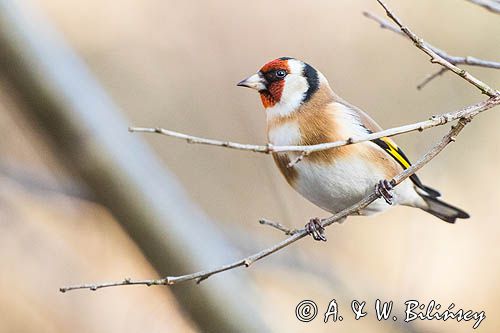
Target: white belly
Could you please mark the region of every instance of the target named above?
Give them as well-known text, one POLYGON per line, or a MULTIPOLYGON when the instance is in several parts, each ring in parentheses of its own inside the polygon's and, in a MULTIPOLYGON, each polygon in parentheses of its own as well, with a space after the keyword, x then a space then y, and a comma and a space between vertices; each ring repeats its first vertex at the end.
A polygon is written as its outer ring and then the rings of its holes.
MULTIPOLYGON (((374 165, 363 163, 355 154, 350 157, 344 157, 328 164, 312 162, 306 157, 294 166, 297 176, 292 185, 300 194, 313 203, 331 213, 336 213, 358 202, 373 190, 378 181, 386 177, 382 171, 374 165)), ((273 129, 269 133, 269 141, 276 145, 297 145, 300 140, 300 131, 297 123, 291 122, 273 129)), ((412 201, 419 199, 410 182, 406 181, 393 191, 393 200, 395 204, 406 204, 413 205, 412 201)), ((382 199, 378 199, 363 210, 361 214, 368 215, 385 210, 391 207, 382 199)), ((292 162, 298 155, 294 153, 288 153, 289 158, 292 162)))
MULTIPOLYGON (((378 182, 386 177, 380 170, 373 165, 365 164, 353 157, 351 158, 343 158, 328 165, 324 165, 317 163, 311 163, 306 159, 295 165, 298 175, 294 188, 309 201, 331 213, 336 213, 358 202, 373 191, 375 186, 378 182)), ((419 200, 421 200, 414 190, 411 182, 405 181, 392 191, 394 204, 401 204, 413 206, 419 200)), ((382 199, 378 199, 360 212, 363 215, 369 215, 386 210, 391 207, 382 199)))
MULTIPOLYGON (((385 176, 375 168, 362 163, 356 163, 356 157, 352 158, 339 160, 327 165, 308 162, 307 158, 295 165, 298 175, 295 184, 295 189, 306 198, 318 206, 332 213, 335 213, 356 203, 373 190, 376 183, 385 176)), ((383 200, 384 206, 376 203, 376 212, 389 207, 383 200)))

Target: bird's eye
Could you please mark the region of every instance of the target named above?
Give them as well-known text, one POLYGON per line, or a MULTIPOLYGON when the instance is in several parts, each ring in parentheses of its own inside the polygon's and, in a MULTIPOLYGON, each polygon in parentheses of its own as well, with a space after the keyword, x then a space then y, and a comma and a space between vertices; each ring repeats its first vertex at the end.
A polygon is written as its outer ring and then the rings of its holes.
POLYGON ((287 74, 288 73, 284 70, 277 70, 276 73, 276 77, 279 78, 284 78, 287 74))

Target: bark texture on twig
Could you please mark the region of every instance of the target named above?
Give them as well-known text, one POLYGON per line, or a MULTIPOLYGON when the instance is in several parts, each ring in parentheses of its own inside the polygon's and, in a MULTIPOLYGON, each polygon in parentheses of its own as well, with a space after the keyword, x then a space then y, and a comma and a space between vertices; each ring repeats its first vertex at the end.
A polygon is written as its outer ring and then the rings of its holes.
MULTIPOLYGON (((279 146, 275 146, 271 144, 263 145, 247 144, 199 137, 160 128, 153 128, 131 127, 128 129, 132 132, 155 133, 185 140, 189 143, 196 144, 202 144, 241 150, 268 154, 272 153, 293 152, 303 153, 288 165, 290 167, 297 163, 310 153, 368 141, 383 137, 389 137, 414 131, 422 131, 434 127, 443 125, 462 118, 469 108, 475 106, 473 105, 456 111, 433 116, 428 120, 423 121, 412 124, 396 127, 366 135, 347 138, 343 140, 332 142, 313 145, 279 146)), ((481 112, 485 110, 479 108, 477 112, 481 112)), ((486 102, 480 102, 479 104, 486 102)))
POLYGON ((296 229, 292 229, 285 226, 280 223, 276 222, 266 219, 263 218, 259 220, 259 222, 261 225, 265 225, 270 226, 285 233, 287 235, 292 235, 298 232, 298 230, 296 229))
MULTIPOLYGON (((180 276, 170 276, 162 279, 154 280, 126 280, 119 282, 99 284, 88 284, 65 287, 61 288, 62 292, 78 289, 88 289, 95 290, 106 287, 121 285, 138 284, 149 285, 171 285, 186 281, 195 280, 199 283, 213 275, 242 266, 248 267, 255 262, 266 257, 307 236, 306 229, 301 229, 297 230, 289 229, 278 223, 265 220, 261 220, 262 224, 269 225, 287 234, 292 234, 290 237, 271 247, 252 255, 232 263, 213 269, 180 276)), ((452 126, 451 130, 428 152, 418 161, 409 168, 405 170, 392 179, 391 183, 396 186, 416 172, 442 151, 448 144, 455 141, 456 137, 468 122, 476 115, 497 105, 500 105, 500 96, 498 96, 465 108, 461 110, 463 116, 456 125, 452 126)), ((356 213, 370 204, 378 198, 374 190, 372 193, 359 202, 328 218, 322 220, 322 226, 327 227, 334 223, 342 221, 346 217, 356 213)))

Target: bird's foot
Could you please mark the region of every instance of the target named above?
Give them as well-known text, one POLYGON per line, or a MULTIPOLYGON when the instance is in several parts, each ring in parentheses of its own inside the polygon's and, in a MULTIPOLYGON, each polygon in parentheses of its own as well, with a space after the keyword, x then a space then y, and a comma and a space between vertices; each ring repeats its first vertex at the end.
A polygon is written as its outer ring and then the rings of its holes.
POLYGON ((392 188, 393 190, 393 185, 387 180, 383 179, 385 180, 380 180, 375 187, 375 191, 379 197, 383 197, 387 204, 392 205, 393 203, 392 198, 393 200, 393 196, 391 193, 392 188))
POLYGON ((327 241, 327 239, 324 233, 325 228, 321 225, 321 221, 320 219, 316 217, 317 218, 312 218, 305 226, 305 230, 306 230, 308 234, 312 235, 313 239, 319 241, 327 241))

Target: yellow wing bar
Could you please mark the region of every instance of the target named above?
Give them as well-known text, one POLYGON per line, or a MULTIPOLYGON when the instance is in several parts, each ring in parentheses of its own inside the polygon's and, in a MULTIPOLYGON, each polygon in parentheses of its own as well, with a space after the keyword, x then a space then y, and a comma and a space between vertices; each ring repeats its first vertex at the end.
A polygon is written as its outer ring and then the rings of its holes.
MULTIPOLYGON (((389 154, 391 156, 405 169, 409 168, 411 165, 411 163, 404 153, 389 137, 385 137, 377 139, 371 141, 376 144, 389 154)), ((422 184, 422 183, 416 174, 414 174, 409 177, 415 185, 426 192, 429 196, 434 197, 439 197, 441 193, 429 187, 422 184)))
POLYGON ((402 165, 405 169, 409 168, 411 164, 410 163, 408 159, 404 154, 397 146, 393 141, 386 137, 381 138, 381 140, 387 144, 387 148, 385 150, 402 165))

